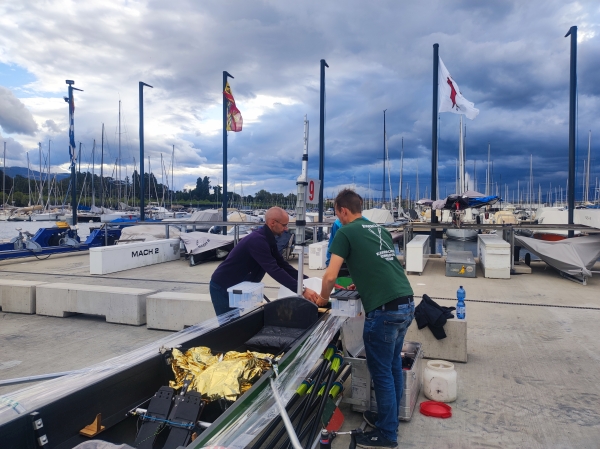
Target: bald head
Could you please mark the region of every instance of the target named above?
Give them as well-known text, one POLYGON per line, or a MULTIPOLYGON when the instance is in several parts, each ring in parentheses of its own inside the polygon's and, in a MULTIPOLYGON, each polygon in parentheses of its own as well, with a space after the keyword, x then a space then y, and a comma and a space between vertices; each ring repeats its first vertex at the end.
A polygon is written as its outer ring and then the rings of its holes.
POLYGON ((279 207, 271 207, 265 214, 265 221, 266 225, 275 235, 280 236, 287 228, 289 220, 289 216, 286 211, 279 207))

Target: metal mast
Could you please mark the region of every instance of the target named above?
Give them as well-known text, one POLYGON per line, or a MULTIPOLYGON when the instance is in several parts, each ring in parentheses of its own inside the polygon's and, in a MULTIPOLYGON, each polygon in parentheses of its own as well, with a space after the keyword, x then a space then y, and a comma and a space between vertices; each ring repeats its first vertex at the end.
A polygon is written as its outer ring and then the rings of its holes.
POLYGON ((382 189, 382 208, 385 208, 386 190, 386 134, 386 108, 383 112, 384 131, 383 135, 384 139, 383 144, 383 168, 382 189))
MULTIPOLYGON (((325 185, 324 182, 324 162, 325 146, 324 142, 325 124, 325 68, 329 67, 325 60, 321 58, 320 63, 320 117, 319 150, 319 178, 321 185, 319 195, 319 214, 318 218, 319 222, 323 222, 323 194, 325 185)), ((318 236, 318 241, 322 240, 323 229, 319 227, 318 236)))
POLYGON ((308 150, 309 122, 305 114, 304 123, 304 144, 302 160, 302 169, 301 174, 297 179, 297 195, 296 218, 296 245, 300 248, 298 264, 298 272, 297 295, 302 296, 303 284, 304 251, 305 241, 306 211, 306 191, 308 184, 308 176, 307 172, 308 166, 308 150))
POLYGON ((152 88, 154 87, 141 81, 139 83, 139 129, 140 151, 140 221, 145 221, 144 195, 144 127, 143 104, 143 87, 146 86, 152 88))
MULTIPOLYGON (((572 26, 566 35, 571 37, 570 46, 570 91, 569 114, 569 163, 568 186, 568 225, 574 224, 575 182, 575 162, 576 140, 576 127, 577 113, 576 109, 577 103, 577 26, 572 26)), ((568 230, 568 238, 574 237, 574 230, 568 230)))
POLYGON ((74 103, 73 90, 82 91, 81 89, 73 88, 74 80, 67 80, 65 81, 68 86, 68 97, 65 97, 65 101, 69 104, 69 148, 71 168, 71 190, 72 224, 77 225, 77 197, 76 192, 77 188, 76 183, 76 166, 75 166, 77 157, 76 155, 74 131, 74 103))

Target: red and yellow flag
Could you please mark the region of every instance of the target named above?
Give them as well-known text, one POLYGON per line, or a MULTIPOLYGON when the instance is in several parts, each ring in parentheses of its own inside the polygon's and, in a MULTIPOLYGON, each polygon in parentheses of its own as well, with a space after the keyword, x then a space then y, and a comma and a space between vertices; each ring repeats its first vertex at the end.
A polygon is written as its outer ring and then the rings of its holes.
POLYGON ((234 97, 233 97, 229 83, 225 83, 227 84, 223 93, 227 101, 227 120, 226 131, 240 132, 242 130, 243 120, 240 111, 236 108, 234 97))

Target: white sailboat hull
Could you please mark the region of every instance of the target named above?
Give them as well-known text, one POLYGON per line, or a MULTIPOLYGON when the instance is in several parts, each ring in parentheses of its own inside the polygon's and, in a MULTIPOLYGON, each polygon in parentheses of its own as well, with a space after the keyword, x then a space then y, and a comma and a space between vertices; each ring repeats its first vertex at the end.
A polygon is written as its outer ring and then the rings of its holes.
POLYGON ((449 239, 465 241, 476 240, 478 235, 477 230, 470 229, 450 228, 446 230, 446 234, 449 239))

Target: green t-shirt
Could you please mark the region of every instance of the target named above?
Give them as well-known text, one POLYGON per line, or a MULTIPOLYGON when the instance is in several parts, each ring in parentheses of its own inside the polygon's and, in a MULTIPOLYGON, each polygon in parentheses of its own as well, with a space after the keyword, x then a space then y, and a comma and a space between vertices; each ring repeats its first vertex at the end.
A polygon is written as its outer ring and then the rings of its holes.
POLYGON ((361 297, 364 309, 368 312, 398 297, 413 295, 413 291, 402 267, 396 256, 392 238, 390 232, 362 217, 341 227, 336 234, 330 248, 330 252, 344 258, 353 281, 361 297))

